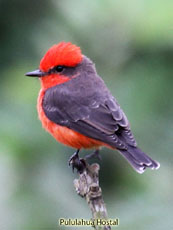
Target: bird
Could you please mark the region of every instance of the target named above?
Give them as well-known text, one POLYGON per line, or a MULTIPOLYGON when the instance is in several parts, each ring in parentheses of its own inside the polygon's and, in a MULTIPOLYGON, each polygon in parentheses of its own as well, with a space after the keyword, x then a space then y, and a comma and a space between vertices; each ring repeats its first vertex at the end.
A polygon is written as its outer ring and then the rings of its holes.
POLYGON ((79 157, 79 151, 82 149, 95 149, 94 153, 97 154, 101 147, 105 147, 119 151, 121 155, 125 158, 136 171, 140 174, 144 172, 146 168, 157 169, 161 166, 159 163, 151 158, 138 147, 134 136, 132 133, 128 119, 115 98, 105 84, 102 78, 97 73, 94 63, 87 56, 83 55, 80 47, 70 42, 65 42, 63 41, 52 46, 45 54, 41 60, 38 69, 24 74, 27 76, 40 78, 41 87, 37 101, 37 106, 38 116, 41 121, 43 127, 59 142, 65 145, 76 149, 75 153, 71 156, 69 162, 75 162, 76 158, 80 164, 79 157))

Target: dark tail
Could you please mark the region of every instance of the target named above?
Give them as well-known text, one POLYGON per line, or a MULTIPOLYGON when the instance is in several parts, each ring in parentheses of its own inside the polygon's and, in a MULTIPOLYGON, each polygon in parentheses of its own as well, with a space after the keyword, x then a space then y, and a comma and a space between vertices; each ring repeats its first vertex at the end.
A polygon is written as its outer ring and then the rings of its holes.
POLYGON ((139 174, 143 173, 147 167, 153 169, 157 169, 161 166, 160 165, 157 161, 152 160, 150 157, 137 147, 128 146, 128 150, 119 150, 121 153, 131 165, 139 174))

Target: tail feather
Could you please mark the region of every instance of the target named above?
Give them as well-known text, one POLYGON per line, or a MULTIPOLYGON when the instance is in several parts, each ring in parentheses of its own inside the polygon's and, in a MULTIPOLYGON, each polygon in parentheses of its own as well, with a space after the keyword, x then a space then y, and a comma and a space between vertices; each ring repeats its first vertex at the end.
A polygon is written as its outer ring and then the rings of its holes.
POLYGON ((160 165, 157 161, 152 160, 148 155, 143 152, 142 151, 142 150, 137 147, 128 146, 128 150, 119 150, 121 153, 131 165, 138 173, 143 173, 147 167, 153 169, 157 169, 161 166, 160 165))

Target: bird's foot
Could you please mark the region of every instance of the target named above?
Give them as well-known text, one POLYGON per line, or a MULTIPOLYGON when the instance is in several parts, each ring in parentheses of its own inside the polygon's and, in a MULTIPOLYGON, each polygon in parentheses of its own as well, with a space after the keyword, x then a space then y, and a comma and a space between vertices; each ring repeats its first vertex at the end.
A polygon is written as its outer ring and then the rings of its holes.
POLYGON ((84 159, 87 160, 92 158, 96 158, 100 160, 102 159, 100 154, 99 153, 99 149, 96 149, 93 153, 86 155, 84 159))
POLYGON ((77 171, 77 172, 82 173, 86 167, 86 164, 84 159, 80 158, 79 157, 79 149, 77 149, 77 150, 70 158, 68 162, 69 166, 71 165, 72 167, 72 171, 74 172, 75 167, 77 171))

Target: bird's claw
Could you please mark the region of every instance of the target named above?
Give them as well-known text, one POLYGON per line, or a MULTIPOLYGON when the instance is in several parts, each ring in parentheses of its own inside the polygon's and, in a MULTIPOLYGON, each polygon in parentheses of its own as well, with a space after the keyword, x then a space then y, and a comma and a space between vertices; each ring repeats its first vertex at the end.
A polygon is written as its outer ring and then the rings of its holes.
POLYGON ((99 153, 99 149, 96 149, 93 153, 86 155, 84 159, 87 160, 93 158, 93 157, 99 159, 101 162, 102 158, 101 155, 99 153))
POLYGON ((82 173, 86 167, 86 164, 84 159, 80 158, 79 157, 79 150, 77 150, 70 158, 68 162, 69 166, 72 166, 72 171, 74 172, 75 167, 78 173, 82 173))

